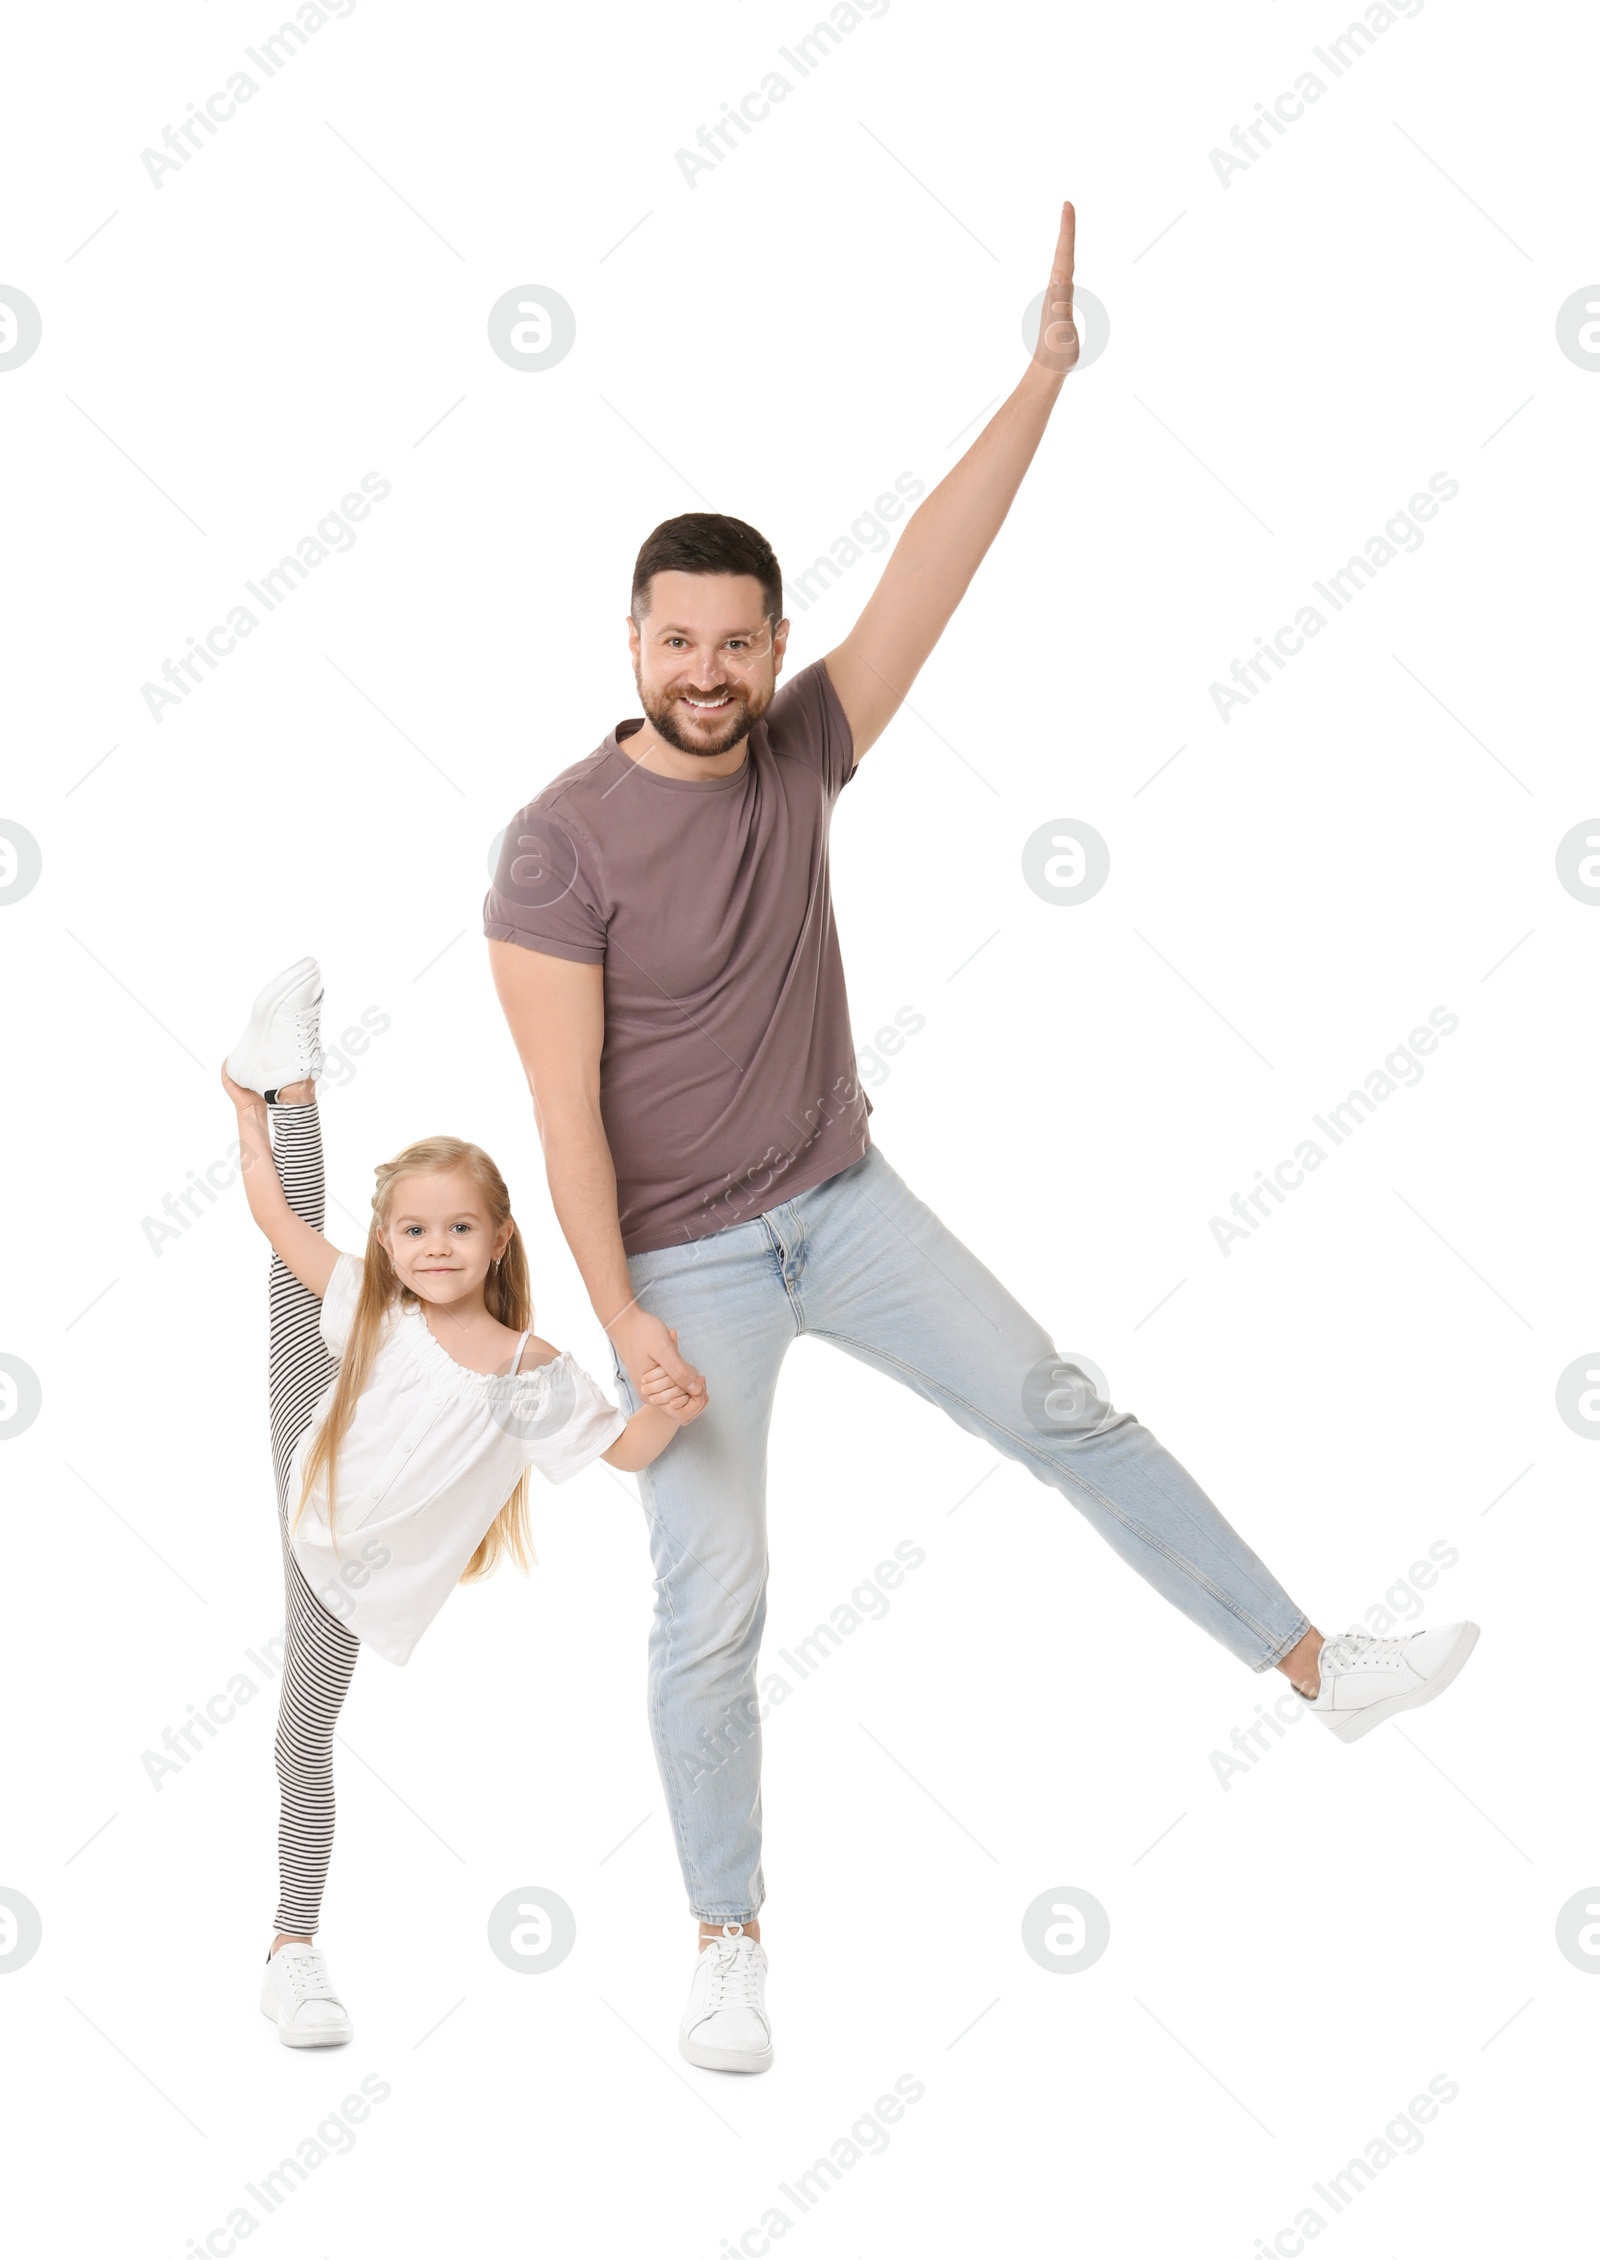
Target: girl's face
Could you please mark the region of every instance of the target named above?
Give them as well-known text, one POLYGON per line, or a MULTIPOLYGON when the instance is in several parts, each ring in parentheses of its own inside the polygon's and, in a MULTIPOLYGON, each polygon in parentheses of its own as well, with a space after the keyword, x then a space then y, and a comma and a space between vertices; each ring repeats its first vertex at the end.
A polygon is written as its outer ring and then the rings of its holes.
POLYGON ((472 1178, 464 1172, 443 1172, 402 1177, 394 1187, 388 1226, 380 1235, 402 1284, 426 1303, 451 1306, 464 1300, 481 1302, 483 1286, 493 1259, 502 1254, 512 1232, 509 1220, 496 1229, 472 1178))

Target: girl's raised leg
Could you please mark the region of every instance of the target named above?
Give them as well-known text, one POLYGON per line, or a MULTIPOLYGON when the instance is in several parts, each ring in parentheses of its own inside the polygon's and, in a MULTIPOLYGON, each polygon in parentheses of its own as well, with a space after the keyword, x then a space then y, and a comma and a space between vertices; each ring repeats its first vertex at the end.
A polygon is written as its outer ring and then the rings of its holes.
MULTIPOLYGON (((274 1467, 285 1575, 286 1641, 275 1752, 281 1798, 279 1837, 280 1892, 268 1989, 277 2001, 281 2037, 297 2045, 324 2045, 350 2037, 349 2021, 327 1982, 325 1967, 309 1944, 317 1929, 334 1832, 332 1738, 360 1649, 358 1640, 321 1607, 289 1549, 289 1475, 294 1452, 337 1368, 320 1337, 320 1303, 274 1254, 269 1275, 269 1389, 274 1467)), ((303 1104, 273 1104, 269 1110, 274 1163, 291 1209, 319 1232, 324 1227, 325 1195, 318 1111, 313 1088, 303 1104)))

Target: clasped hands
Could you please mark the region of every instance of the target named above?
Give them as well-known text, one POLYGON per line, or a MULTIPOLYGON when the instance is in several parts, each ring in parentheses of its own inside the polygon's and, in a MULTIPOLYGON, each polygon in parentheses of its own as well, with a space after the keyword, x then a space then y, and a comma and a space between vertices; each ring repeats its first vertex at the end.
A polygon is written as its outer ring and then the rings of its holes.
MULTIPOLYGON (((650 1406, 664 1413, 681 1427, 687 1426, 705 1410, 708 1402, 707 1386, 702 1376, 694 1391, 685 1390, 656 1360, 651 1360, 642 1368, 639 1385, 643 1399, 650 1406)), ((678 1338, 676 1329, 668 1328, 675 1350, 678 1338)))

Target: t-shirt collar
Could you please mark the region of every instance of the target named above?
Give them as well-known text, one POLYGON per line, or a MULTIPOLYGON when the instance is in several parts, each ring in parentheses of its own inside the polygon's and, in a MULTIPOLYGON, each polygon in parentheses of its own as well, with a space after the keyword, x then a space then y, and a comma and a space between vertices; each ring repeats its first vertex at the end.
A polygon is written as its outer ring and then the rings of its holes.
POLYGON ((694 779, 669 777, 651 770, 621 750, 623 738, 634 735, 644 724, 644 717, 624 717, 610 732, 602 750, 627 762, 629 769, 653 785, 669 789, 696 792, 729 788, 740 784, 749 774, 752 745, 758 732, 765 738, 767 718, 765 713, 760 716, 745 740, 745 759, 738 770, 727 775, 694 779))

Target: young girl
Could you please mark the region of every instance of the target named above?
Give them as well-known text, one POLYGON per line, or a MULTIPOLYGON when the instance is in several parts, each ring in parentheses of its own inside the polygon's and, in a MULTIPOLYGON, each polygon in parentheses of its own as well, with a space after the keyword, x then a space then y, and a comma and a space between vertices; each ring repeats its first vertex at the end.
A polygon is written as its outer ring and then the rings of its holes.
POLYGON ((350 2019, 313 1942, 334 1833, 331 1740, 362 1642, 400 1665, 457 1584, 487 1575, 507 1553, 526 1569, 528 1468, 560 1483, 599 1458, 626 1472, 647 1467, 701 1410, 653 1368, 643 1392, 654 1400, 627 1418, 571 1356, 534 1336, 526 1258, 500 1170, 478 1146, 448 1136, 425 1139, 378 1166, 365 1257, 340 1252, 323 1237, 324 1191, 315 1079, 323 1064, 317 1026, 323 985, 315 961, 306 958, 266 986, 222 1074, 237 1111, 241 1169, 251 1213, 274 1249, 269 1282, 269 1375, 273 1452, 286 1580, 286 1639, 276 1751, 280 1790, 280 1897, 260 2002, 286 2046, 328 2046, 354 2037, 350 2019))

